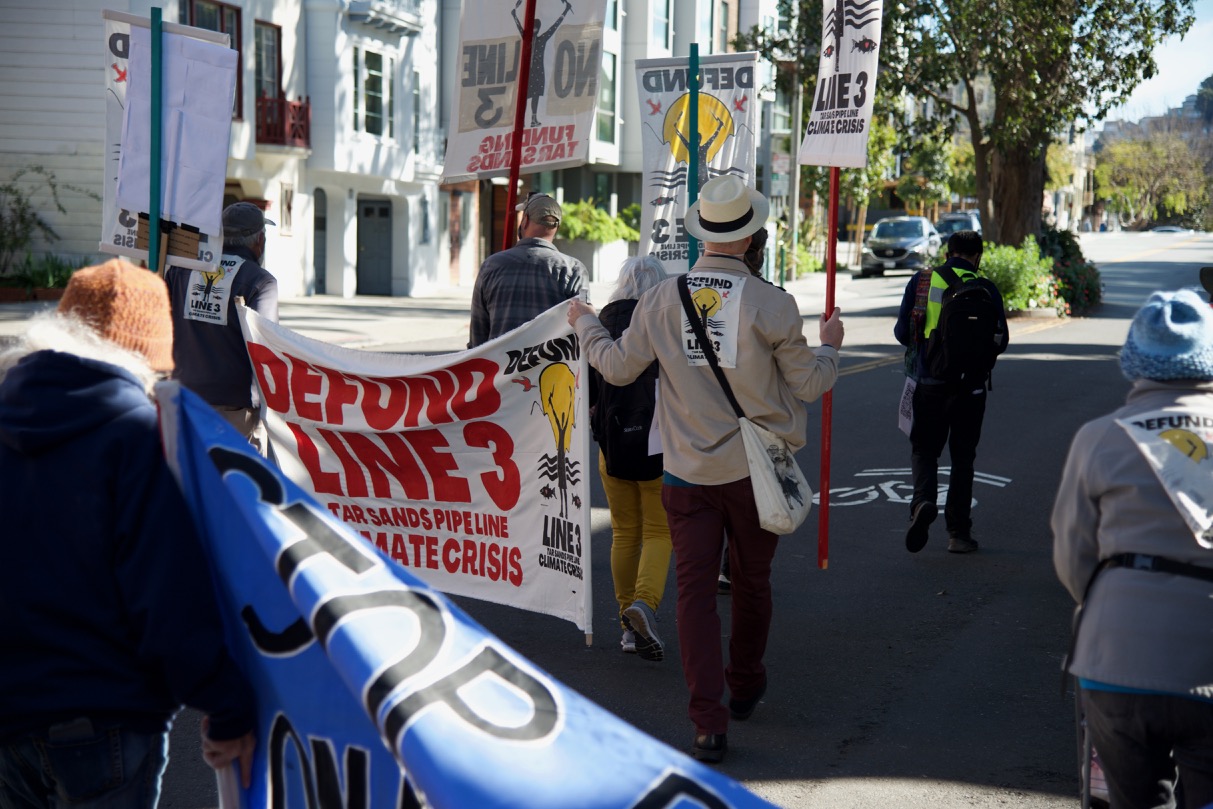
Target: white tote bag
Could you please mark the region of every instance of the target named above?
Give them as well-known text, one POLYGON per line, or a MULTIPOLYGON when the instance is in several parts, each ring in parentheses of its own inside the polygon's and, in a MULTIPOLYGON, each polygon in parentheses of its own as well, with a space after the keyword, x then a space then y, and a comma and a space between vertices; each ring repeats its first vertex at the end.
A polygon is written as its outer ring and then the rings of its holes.
POLYGON ((779 535, 789 535, 804 522, 810 512, 813 494, 792 453, 783 439, 746 418, 740 417, 739 424, 745 448, 760 524, 766 530, 779 535))
POLYGON ((792 453, 783 438, 749 420, 745 415, 720 367, 711 343, 693 307, 685 274, 677 281, 683 307, 700 346, 738 419, 761 528, 779 535, 790 534, 804 522, 811 508, 812 492, 792 453))

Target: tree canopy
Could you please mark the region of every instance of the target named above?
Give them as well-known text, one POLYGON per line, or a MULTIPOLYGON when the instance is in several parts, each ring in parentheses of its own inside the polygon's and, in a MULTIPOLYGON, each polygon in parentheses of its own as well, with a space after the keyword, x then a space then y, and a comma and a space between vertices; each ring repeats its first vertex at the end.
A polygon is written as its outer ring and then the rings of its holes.
MULTIPOLYGON (((884 4, 878 88, 934 104, 916 106, 927 119, 967 133, 973 149, 975 185, 987 237, 996 242, 1015 244, 1040 229, 1047 146, 1072 125, 1102 119, 1110 109, 1124 102, 1135 87, 1155 71, 1152 49, 1169 35, 1186 33, 1194 20, 1192 0, 903 0, 884 4)), ((802 64, 814 64, 820 43, 821 0, 784 0, 780 10, 797 23, 784 32, 751 31, 744 42, 777 61, 799 57, 802 64)), ((807 74, 808 99, 816 77, 807 74)))
POLYGON ((1124 226, 1143 227, 1154 222, 1192 214, 1208 203, 1209 188, 1202 157, 1186 140, 1177 134, 1167 133, 1142 138, 1119 140, 1107 145, 1100 153, 1095 172, 1098 193, 1119 216, 1124 226))

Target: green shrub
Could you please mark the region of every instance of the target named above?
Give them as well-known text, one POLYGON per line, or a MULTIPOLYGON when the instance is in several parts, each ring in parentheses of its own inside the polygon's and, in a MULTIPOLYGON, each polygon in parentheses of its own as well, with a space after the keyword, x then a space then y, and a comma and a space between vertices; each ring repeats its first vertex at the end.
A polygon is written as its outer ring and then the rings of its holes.
POLYGON ((1042 253, 1053 258, 1052 272, 1056 296, 1060 299, 1059 312, 1068 315, 1084 314, 1100 303, 1102 295, 1102 281, 1097 268, 1085 259, 1077 238, 1070 232, 1048 228, 1036 237, 1042 253))
POLYGON ((804 241, 798 241, 797 246, 797 277, 802 277, 811 273, 821 272, 825 270, 824 263, 809 251, 809 245, 804 241))
MULTIPOLYGON (((623 223, 634 230, 639 231, 642 210, 639 203, 631 203, 620 211, 619 216, 623 223)), ((637 241, 639 236, 637 232, 637 241)))
POLYGON ((64 258, 49 254, 43 255, 36 258, 28 254, 20 270, 20 274, 27 279, 29 286, 40 288, 57 288, 66 286, 72 274, 78 269, 88 264, 88 260, 79 260, 74 263, 64 258))
POLYGON ((594 242, 607 243, 619 240, 639 241, 639 234, 635 228, 629 226, 620 218, 613 217, 604 210, 597 207, 592 199, 562 205, 563 217, 557 237, 569 240, 581 239, 594 242))
POLYGON ((981 260, 981 273, 993 282, 1002 296, 1005 308, 1010 311, 1058 306, 1059 314, 1063 314, 1052 273, 1053 259, 1048 256, 1042 256, 1036 240, 1030 236, 1025 238, 1022 247, 999 245, 987 246, 981 260))

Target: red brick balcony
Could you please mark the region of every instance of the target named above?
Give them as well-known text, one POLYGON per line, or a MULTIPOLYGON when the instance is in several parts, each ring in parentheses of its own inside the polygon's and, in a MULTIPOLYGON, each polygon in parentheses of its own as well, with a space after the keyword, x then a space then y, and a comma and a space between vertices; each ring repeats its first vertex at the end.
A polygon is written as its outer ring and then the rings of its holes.
POLYGON ((256 100, 256 143, 264 145, 274 145, 301 148, 310 148, 310 97, 297 101, 289 101, 284 98, 271 98, 263 96, 256 100))

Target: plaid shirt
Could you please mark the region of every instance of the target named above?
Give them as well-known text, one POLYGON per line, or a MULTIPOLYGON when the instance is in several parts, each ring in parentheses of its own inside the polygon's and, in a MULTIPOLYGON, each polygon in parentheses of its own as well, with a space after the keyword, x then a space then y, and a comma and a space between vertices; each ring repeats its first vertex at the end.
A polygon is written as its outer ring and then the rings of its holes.
POLYGON ((482 265, 476 280, 472 298, 469 349, 478 346, 526 323, 556 305, 577 295, 586 281, 586 269, 580 261, 559 252, 551 242, 535 237, 523 239, 509 249, 490 256, 482 265))

